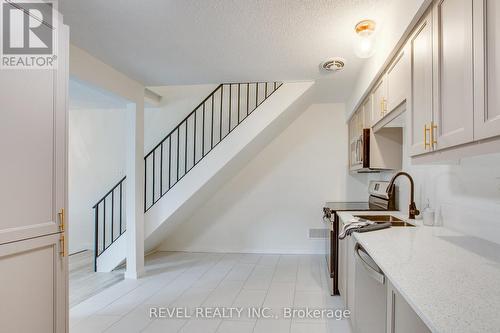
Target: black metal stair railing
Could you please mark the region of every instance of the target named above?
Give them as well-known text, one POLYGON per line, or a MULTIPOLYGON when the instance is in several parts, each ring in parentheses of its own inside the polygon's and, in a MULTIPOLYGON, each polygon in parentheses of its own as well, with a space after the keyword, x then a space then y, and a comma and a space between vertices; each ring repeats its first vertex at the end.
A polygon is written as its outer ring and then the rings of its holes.
POLYGON ((253 83, 233 83, 221 84, 173 129, 145 157, 144 210, 146 212, 187 174, 225 138, 271 95, 280 87, 282 83, 276 82, 255 82, 253 83))
POLYGON ((94 221, 95 225, 94 236, 94 271, 97 271, 97 258, 117 240, 126 230, 126 225, 124 222, 124 193, 123 187, 126 177, 126 175, 92 207, 94 210, 94 221))
MULTIPOLYGON (((279 82, 253 82, 251 83, 233 83, 221 84, 209 95, 155 146, 144 158, 145 168, 144 195, 144 212, 146 212, 162 197, 171 189, 255 110, 283 84, 279 82)), ((93 206, 95 219, 94 270, 97 271, 97 258, 113 244, 126 230, 123 211, 124 192, 123 187, 126 177, 124 177, 93 206)))

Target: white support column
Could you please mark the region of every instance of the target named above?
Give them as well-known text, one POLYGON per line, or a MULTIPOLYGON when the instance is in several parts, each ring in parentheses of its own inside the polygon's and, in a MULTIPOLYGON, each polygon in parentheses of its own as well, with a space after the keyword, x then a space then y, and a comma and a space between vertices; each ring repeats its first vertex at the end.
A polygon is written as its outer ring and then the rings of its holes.
POLYGON ((126 214, 127 226, 126 235, 127 239, 126 268, 125 278, 136 279, 143 275, 144 271, 144 102, 140 101, 135 104, 131 104, 127 107, 128 123, 129 126, 127 144, 126 186, 126 214))

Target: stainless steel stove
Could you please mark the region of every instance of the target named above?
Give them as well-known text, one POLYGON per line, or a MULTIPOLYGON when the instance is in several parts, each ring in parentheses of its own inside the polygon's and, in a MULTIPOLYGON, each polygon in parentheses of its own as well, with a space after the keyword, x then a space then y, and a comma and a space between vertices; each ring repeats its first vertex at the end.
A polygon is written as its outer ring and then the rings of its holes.
POLYGON ((339 295, 338 284, 338 245, 339 221, 338 212, 349 211, 380 211, 395 210, 395 190, 394 186, 388 190, 390 183, 385 181, 371 181, 368 188, 369 198, 367 202, 326 202, 323 208, 324 215, 323 218, 324 222, 329 224, 330 236, 325 243, 325 258, 327 262, 328 274, 330 278, 330 290, 332 295, 339 295))

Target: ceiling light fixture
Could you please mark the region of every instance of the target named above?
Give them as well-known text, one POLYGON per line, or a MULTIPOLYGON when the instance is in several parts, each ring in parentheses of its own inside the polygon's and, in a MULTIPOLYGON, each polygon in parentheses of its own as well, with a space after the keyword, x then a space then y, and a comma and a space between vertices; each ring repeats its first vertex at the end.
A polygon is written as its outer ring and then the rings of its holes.
POLYGON ((373 20, 362 20, 356 24, 355 28, 356 36, 354 47, 355 54, 360 58, 368 58, 372 56, 375 52, 375 29, 376 25, 373 20))

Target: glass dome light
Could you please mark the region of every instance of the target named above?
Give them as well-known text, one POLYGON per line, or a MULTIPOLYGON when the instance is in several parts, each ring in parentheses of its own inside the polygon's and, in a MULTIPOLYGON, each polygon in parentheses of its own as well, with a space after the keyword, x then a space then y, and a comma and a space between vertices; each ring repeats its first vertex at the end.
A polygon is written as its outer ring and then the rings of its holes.
POLYGON ((354 50, 356 55, 360 58, 368 58, 372 56, 375 52, 375 22, 371 20, 364 20, 357 23, 355 27, 356 37, 354 43, 354 50))

